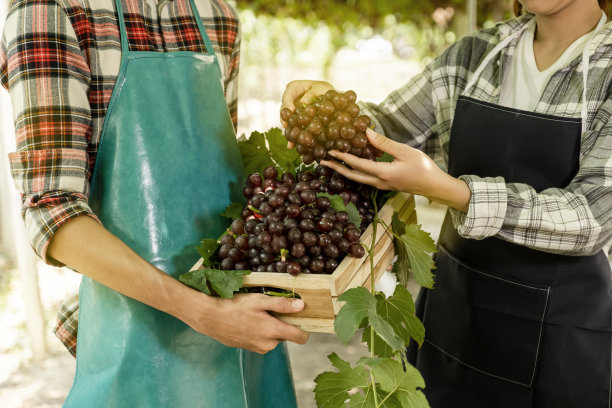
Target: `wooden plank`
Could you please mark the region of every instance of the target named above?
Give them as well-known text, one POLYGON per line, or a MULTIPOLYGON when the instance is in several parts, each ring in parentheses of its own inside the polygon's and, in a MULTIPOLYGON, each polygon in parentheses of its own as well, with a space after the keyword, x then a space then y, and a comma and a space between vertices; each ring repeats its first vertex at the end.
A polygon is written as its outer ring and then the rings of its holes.
POLYGON ((334 326, 334 319, 321 319, 299 318, 295 318, 287 316, 279 316, 279 319, 295 326, 302 330, 309 332, 326 333, 335 333, 334 326))

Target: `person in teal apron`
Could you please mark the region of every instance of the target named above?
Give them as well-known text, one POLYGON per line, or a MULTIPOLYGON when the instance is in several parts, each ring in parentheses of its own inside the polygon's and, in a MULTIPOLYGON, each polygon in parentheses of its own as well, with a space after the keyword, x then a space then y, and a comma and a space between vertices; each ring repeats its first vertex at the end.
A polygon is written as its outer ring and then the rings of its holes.
MULTIPOLYGON (((205 45, 205 53, 188 51, 164 52, 130 50, 127 24, 133 24, 133 14, 124 13, 126 2, 115 0, 121 43, 120 67, 102 128, 88 202, 104 227, 91 217, 75 217, 60 227, 49 244, 47 256, 84 274, 81 284, 76 372, 73 385, 64 407, 213 407, 288 408, 297 407, 285 340, 303 344, 309 338, 306 333, 273 317, 268 311, 290 313, 302 310, 304 302, 273 298, 258 294, 239 295, 230 300, 211 298, 177 282, 178 275, 189 270, 199 257, 195 247, 201 238, 221 235, 227 224, 219 215, 231 202, 240 200, 243 183, 243 170, 233 125, 223 91, 220 65, 194 2, 190 0, 179 6, 191 9, 197 23, 196 33, 184 31, 185 36, 200 36, 205 45)), ((213 3, 203 2, 205 9, 213 7, 213 3)))
MULTIPOLYGON (((434 290, 421 290, 416 309, 425 326, 425 341, 420 349, 413 343, 407 350, 408 360, 420 370, 427 386, 424 390, 431 408, 517 408, 540 407, 571 408, 609 408, 612 403, 612 274, 607 252, 612 239, 612 103, 612 26, 606 25, 608 1, 584 0, 523 1, 518 2, 531 13, 468 37, 451 47, 419 76, 380 105, 367 107, 383 133, 426 151, 449 171, 444 173, 425 153, 368 129, 369 142, 395 157, 393 163, 376 163, 344 153, 331 152, 337 160, 321 161, 349 178, 387 190, 400 190, 422 195, 450 206, 438 240, 434 290)), ((299 81, 289 84, 283 100, 290 109, 297 97, 306 103, 312 95, 321 94, 333 87, 323 82, 299 81)))

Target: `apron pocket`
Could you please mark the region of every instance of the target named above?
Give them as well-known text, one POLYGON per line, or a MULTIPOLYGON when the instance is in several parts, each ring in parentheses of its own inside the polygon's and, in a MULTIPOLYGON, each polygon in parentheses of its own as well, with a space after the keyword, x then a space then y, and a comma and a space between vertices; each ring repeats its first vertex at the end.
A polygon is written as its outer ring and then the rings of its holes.
POLYGON ((428 291, 423 319, 426 331, 426 341, 440 351, 464 365, 484 374, 525 386, 532 386, 542 335, 543 318, 547 308, 550 288, 539 287, 507 279, 501 276, 476 270, 466 265, 449 253, 444 247, 440 245, 437 260, 438 273, 436 277, 435 289, 428 291))

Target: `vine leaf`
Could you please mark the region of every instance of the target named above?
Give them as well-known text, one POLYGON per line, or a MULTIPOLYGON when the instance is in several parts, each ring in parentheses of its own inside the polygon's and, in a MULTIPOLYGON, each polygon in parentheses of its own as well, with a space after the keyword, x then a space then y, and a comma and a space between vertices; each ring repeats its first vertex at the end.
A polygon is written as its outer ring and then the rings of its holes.
POLYGON ((206 238, 201 240, 200 245, 196 248, 203 259, 203 263, 204 267, 211 267, 213 263, 213 256, 219 247, 219 243, 214 239, 210 238, 206 238))
POLYGON ((221 270, 204 268, 197 270, 190 271, 179 276, 179 281, 184 284, 208 295, 217 295, 223 298, 232 298, 234 293, 243 286, 243 276, 249 274, 251 271, 241 270, 221 270))
POLYGON ((344 407, 346 402, 349 398, 349 392, 355 388, 362 389, 367 389, 370 385, 369 372, 366 367, 361 366, 351 367, 351 365, 340 358, 335 352, 327 356, 338 372, 325 372, 318 375, 314 380, 316 384, 314 390, 316 403, 318 408, 331 408, 344 407))
POLYGON ((227 206, 224 211, 220 214, 222 216, 233 220, 236 219, 241 219, 242 217, 241 213, 244 206, 244 203, 240 203, 234 202, 227 206))
POLYGON ((337 300, 345 302, 335 319, 334 324, 336 332, 341 341, 345 343, 353 336, 363 321, 367 318, 369 324, 385 343, 389 345, 393 351, 400 351, 404 349, 405 345, 401 337, 396 333, 391 325, 387 322, 383 316, 378 314, 377 309, 377 304, 379 300, 366 289, 362 287, 349 289, 341 295, 337 300))
POLYGON ((283 134, 282 130, 279 128, 272 128, 265 133, 265 136, 268 143, 270 155, 272 159, 280 169, 279 172, 295 172, 295 169, 299 167, 302 163, 301 156, 293 149, 287 149, 287 140, 283 134))
POLYGON ((436 252, 436 245, 429 233, 421 229, 420 225, 412 224, 406 225, 400 220, 398 214, 394 213, 392 219, 392 227, 394 232, 401 237, 395 242, 395 246, 398 256, 397 262, 395 264, 393 270, 396 274, 401 284, 405 286, 408 280, 408 270, 412 271, 417 282, 422 286, 428 288, 433 288, 434 282, 434 276, 431 271, 436 268, 431 254, 436 252))
POLYGON ((361 218, 358 210, 354 203, 350 202, 345 205, 343 198, 339 195, 331 195, 327 193, 317 193, 316 196, 321 198, 321 196, 326 197, 330 200, 330 205, 334 210, 347 212, 349 217, 348 221, 354 224, 359 229, 361 225, 361 218))
POLYGON ((245 176, 251 173, 258 172, 269 166, 274 166, 278 167, 280 172, 293 172, 301 165, 302 161, 300 155, 293 149, 287 149, 287 142, 280 128, 271 128, 267 132, 263 133, 255 131, 247 138, 243 134, 239 139, 238 144, 244 166, 245 176))
MULTIPOLYGON (((424 340, 425 332, 424 326, 415 314, 415 306, 410 292, 402 286, 396 286, 394 294, 390 298, 377 297, 377 314, 389 324, 397 335, 401 338, 404 347, 408 345, 412 337, 420 346, 424 340)), ((388 358, 394 355, 394 350, 376 333, 374 340, 374 344, 371 344, 370 327, 367 327, 363 333, 362 341, 366 342, 370 350, 374 350, 375 354, 379 357, 388 358)))
POLYGON ((421 389, 425 388, 425 383, 419 371, 413 366, 407 363, 403 364, 399 361, 393 359, 383 358, 363 358, 358 361, 357 365, 368 365, 372 370, 372 372, 380 388, 387 393, 393 393, 401 405, 401 407, 414 408, 430 407, 429 406, 421 389))

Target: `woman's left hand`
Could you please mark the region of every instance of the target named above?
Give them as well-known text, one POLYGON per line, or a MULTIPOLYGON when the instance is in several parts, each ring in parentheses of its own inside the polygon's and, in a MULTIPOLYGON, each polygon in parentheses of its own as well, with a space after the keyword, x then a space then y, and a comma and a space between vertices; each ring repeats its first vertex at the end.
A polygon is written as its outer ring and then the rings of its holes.
POLYGON ((351 154, 334 151, 329 152, 333 157, 346 163, 348 167, 336 161, 320 161, 324 165, 330 167, 348 178, 363 184, 368 184, 383 190, 396 190, 424 196, 441 203, 454 207, 461 211, 467 212, 469 200, 471 193, 466 183, 445 173, 424 153, 407 145, 396 142, 368 129, 367 136, 370 144, 394 157, 393 162, 375 162, 370 160, 359 158, 351 154))

